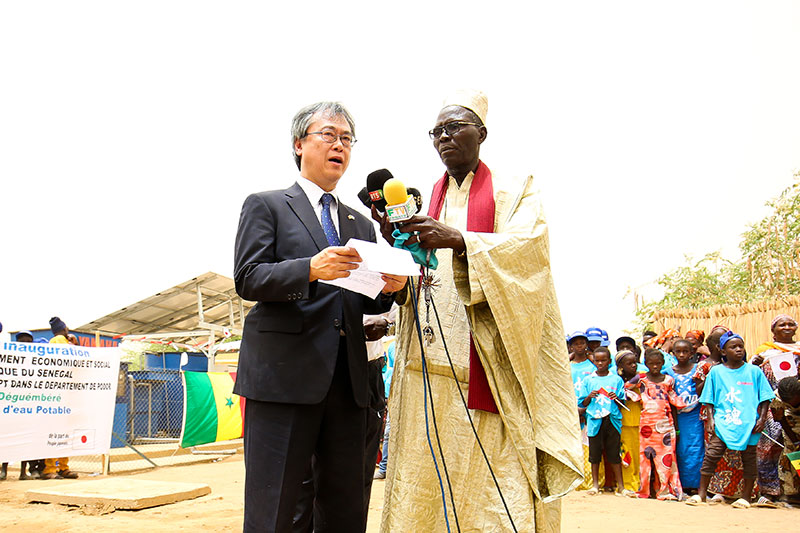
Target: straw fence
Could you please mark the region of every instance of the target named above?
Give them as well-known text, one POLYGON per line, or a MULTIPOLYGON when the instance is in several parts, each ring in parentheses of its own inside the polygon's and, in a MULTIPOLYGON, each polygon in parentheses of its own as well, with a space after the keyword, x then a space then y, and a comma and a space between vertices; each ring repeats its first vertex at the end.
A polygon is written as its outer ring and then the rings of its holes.
POLYGON ((668 328, 678 329, 683 334, 693 329, 699 329, 708 334, 715 325, 726 326, 744 337, 746 350, 750 356, 760 344, 772 340, 770 325, 774 317, 780 314, 787 314, 797 319, 800 315, 800 296, 789 296, 780 298, 737 305, 715 306, 699 309, 671 309, 661 310, 654 313, 653 322, 654 330, 659 333, 668 328))

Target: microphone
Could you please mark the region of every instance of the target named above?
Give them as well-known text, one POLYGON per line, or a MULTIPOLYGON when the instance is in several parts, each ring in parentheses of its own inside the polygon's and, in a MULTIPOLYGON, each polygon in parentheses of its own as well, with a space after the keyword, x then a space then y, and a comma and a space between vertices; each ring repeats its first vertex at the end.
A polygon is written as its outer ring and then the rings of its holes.
POLYGON ((394 247, 407 249, 412 255, 416 263, 427 268, 436 269, 438 263, 433 249, 422 250, 418 241, 410 245, 405 243, 411 235, 403 232, 399 229, 400 223, 409 219, 418 212, 422 204, 421 194, 415 189, 411 189, 415 194, 410 194, 403 183, 399 180, 393 178, 386 181, 383 187, 383 193, 386 203, 386 215, 389 221, 393 223, 395 228, 393 235, 395 239, 394 247))
POLYGON ((417 213, 417 202, 414 196, 409 194, 404 184, 399 180, 395 178, 391 178, 384 183, 383 190, 383 195, 387 204, 385 209, 388 220, 393 223, 407 220, 417 213))
MULTIPOLYGON (((409 195, 413 196, 417 206, 417 213, 421 212, 424 202, 423 198, 420 191, 417 188, 409 187, 407 191, 409 195)), ((366 186, 357 193, 358 200, 369 210, 373 204, 366 186)))
POLYGON ((371 208, 372 204, 366 185, 357 193, 357 197, 366 208, 369 209, 371 208))
POLYGON ((393 178, 391 172, 386 169, 380 169, 370 173, 367 178, 366 188, 371 202, 379 212, 383 213, 385 211, 387 203, 384 197, 384 193, 383 188, 385 183, 389 180, 393 178))
POLYGON ((416 204, 417 213, 421 212, 423 205, 423 198, 419 190, 410 186, 407 190, 408 194, 414 197, 416 204))

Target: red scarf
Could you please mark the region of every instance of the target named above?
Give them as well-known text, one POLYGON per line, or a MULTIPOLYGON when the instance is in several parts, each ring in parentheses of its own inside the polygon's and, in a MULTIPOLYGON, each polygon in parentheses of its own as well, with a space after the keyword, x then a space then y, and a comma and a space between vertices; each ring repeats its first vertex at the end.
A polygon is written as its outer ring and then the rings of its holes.
MULTIPOLYGON (((489 233, 494 233, 495 205, 491 172, 483 162, 479 161, 469 192, 467 219, 467 231, 489 233)), ((498 413, 498 408, 492 396, 485 371, 480 360, 471 333, 470 336, 470 354, 468 398, 467 402, 468 408, 498 413)), ((446 172, 443 177, 434 184, 428 215, 437 220, 440 216, 446 194, 449 176, 446 172)))

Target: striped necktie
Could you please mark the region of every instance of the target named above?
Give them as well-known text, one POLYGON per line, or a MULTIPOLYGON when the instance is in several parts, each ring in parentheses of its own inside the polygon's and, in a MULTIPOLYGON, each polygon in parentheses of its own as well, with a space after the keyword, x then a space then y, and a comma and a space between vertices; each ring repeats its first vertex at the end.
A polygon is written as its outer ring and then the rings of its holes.
POLYGON ((331 216, 330 205, 334 198, 330 193, 324 193, 321 198, 322 204, 322 208, 321 221, 323 230, 330 246, 340 246, 340 241, 331 216))

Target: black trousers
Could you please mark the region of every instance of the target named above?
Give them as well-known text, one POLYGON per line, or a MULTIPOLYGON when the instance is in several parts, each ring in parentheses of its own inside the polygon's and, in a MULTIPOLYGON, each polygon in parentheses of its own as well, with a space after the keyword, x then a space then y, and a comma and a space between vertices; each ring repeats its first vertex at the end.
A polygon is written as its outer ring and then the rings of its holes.
MULTIPOLYGON (((371 490, 383 426, 383 414, 385 410, 385 388, 381 370, 386 360, 382 357, 369 362, 369 386, 370 404, 365 412, 366 424, 364 468, 364 483, 363 504, 365 524, 368 514, 371 490)), ((293 520, 292 533, 312 533, 314 529, 313 513, 315 492, 314 485, 314 466, 312 462, 303 481, 295 510, 295 515, 293 520)))
MULTIPOLYGON (((612 465, 621 464, 620 451, 620 446, 621 436, 612 423, 609 415, 602 418, 601 425, 597 434, 593 437, 589 437, 589 464, 601 464, 604 453, 607 462, 612 465)), ((606 481, 611 476, 606 473, 606 481)))
POLYGON ((382 375, 382 369, 386 359, 382 357, 369 363, 369 372, 370 404, 367 409, 366 420, 364 479, 364 512, 365 520, 368 513, 371 492, 381 437, 383 432, 383 417, 386 406, 385 397, 385 387, 382 375))
POLYGON ((326 398, 318 404, 307 405, 252 401, 248 399, 245 406, 244 443, 246 476, 245 485, 244 532, 290 532, 301 487, 313 457, 315 493, 313 520, 316 532, 363 532, 366 526, 363 502, 364 472, 365 408, 356 406, 347 366, 346 343, 341 339, 335 372, 326 398))

